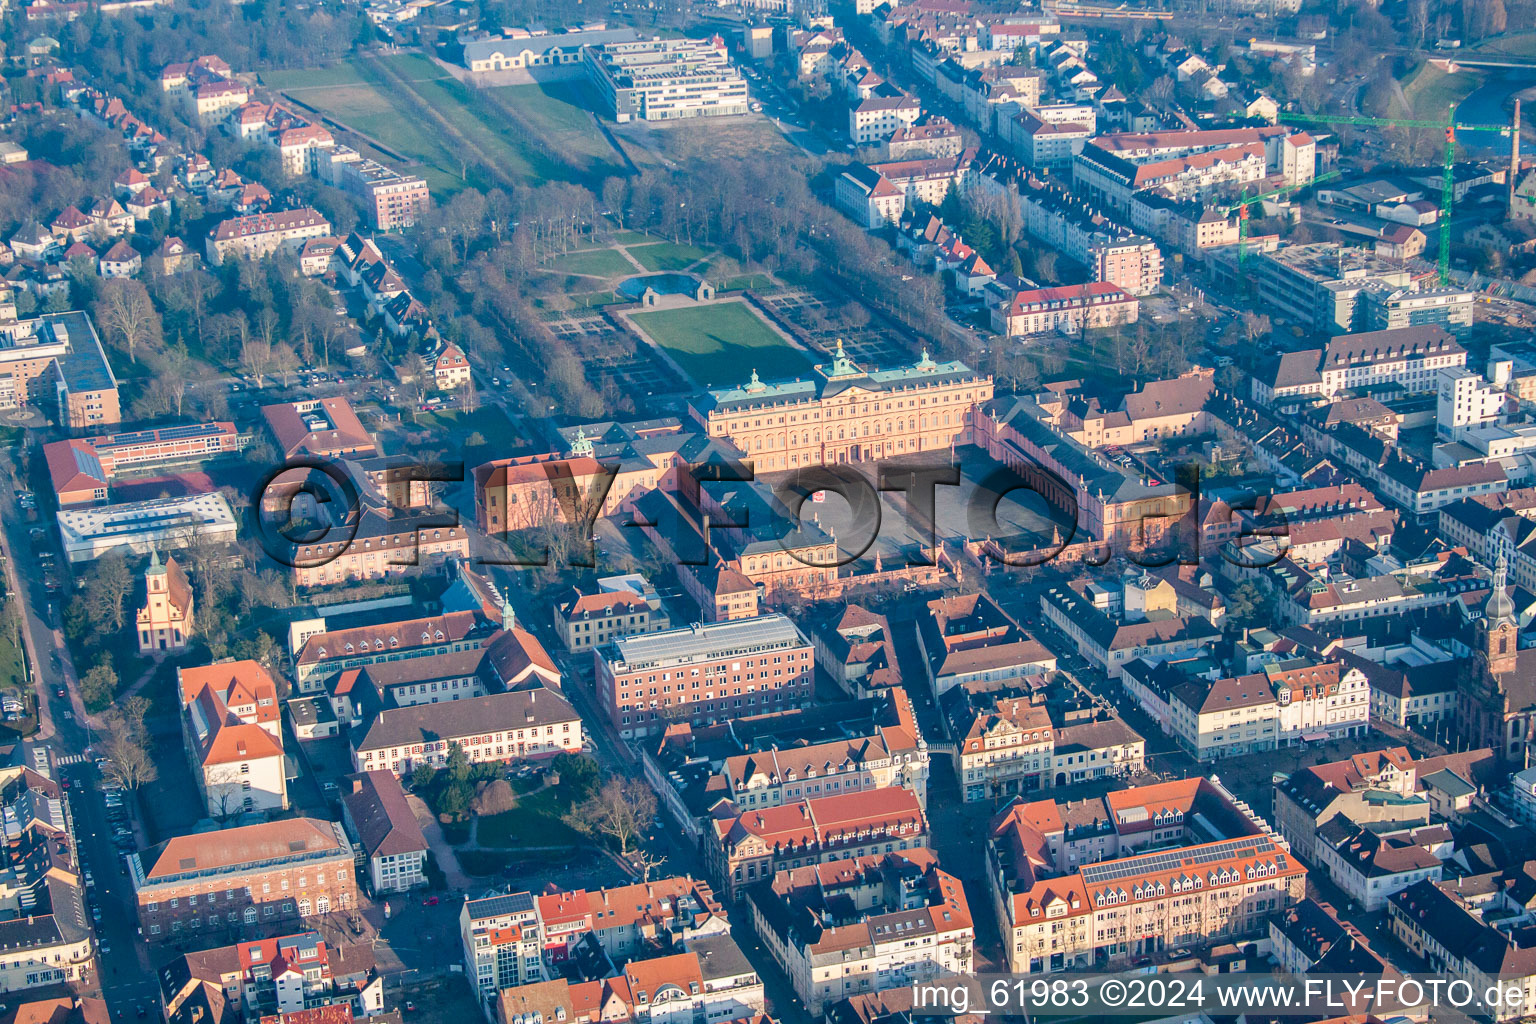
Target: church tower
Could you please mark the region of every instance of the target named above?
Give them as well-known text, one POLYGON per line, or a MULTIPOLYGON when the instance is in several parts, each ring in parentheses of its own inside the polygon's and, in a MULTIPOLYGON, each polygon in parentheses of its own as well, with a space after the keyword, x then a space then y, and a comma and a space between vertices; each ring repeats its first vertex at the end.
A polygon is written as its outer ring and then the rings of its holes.
POLYGON ((1496 564, 1491 595, 1485 605, 1481 627, 1481 652, 1489 674, 1498 677, 1513 671, 1516 667, 1518 647, 1517 639, 1518 627, 1514 612, 1514 603, 1507 593, 1507 562, 1501 553, 1496 564))

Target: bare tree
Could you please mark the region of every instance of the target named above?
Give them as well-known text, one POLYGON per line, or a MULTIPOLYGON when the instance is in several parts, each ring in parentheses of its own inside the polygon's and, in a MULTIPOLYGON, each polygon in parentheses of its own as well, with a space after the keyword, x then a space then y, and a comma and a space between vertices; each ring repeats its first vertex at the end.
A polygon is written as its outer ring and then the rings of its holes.
POLYGON ((292 377, 299 367, 299 359, 292 346, 286 343, 279 343, 271 347, 271 371, 281 379, 285 387, 292 383, 292 377))
POLYGON ((125 278, 115 278, 104 283, 95 306, 96 319, 106 332, 109 339, 120 346, 136 363, 139 349, 150 346, 158 341, 161 331, 160 318, 143 284, 139 281, 125 278))
POLYGON ((240 353, 240 361, 242 368, 255 377, 258 387, 263 385, 265 376, 270 371, 272 360, 272 348, 262 340, 249 337, 242 345, 240 353))
POLYGON ((575 828, 592 835, 609 837, 619 842, 621 855, 627 856, 631 844, 655 815, 657 806, 655 794, 644 781, 636 778, 611 777, 598 792, 572 809, 566 820, 575 828))
POLYGON ((107 738, 105 747, 108 763, 102 769, 105 779, 121 788, 134 791, 159 777, 155 759, 149 751, 147 737, 135 734, 143 732, 142 715, 136 724, 126 719, 126 715, 115 710, 107 715, 107 738))

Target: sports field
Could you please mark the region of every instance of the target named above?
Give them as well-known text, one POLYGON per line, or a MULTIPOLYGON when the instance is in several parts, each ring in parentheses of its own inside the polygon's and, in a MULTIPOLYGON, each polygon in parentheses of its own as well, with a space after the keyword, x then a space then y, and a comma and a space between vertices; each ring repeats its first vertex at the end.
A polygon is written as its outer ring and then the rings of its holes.
POLYGON ((563 82, 479 90, 464 84, 428 58, 414 53, 359 58, 329 67, 264 73, 264 82, 384 148, 371 154, 397 166, 401 161, 388 150, 412 163, 405 168, 421 174, 435 192, 448 193, 472 184, 483 188, 561 180, 595 183, 615 170, 620 160, 585 110, 581 84, 563 82))
POLYGON ((804 376, 812 365, 806 355, 791 345, 742 301, 724 302, 631 314, 630 319, 673 358, 695 382, 705 386, 724 387, 745 384, 754 370, 766 381, 804 376))

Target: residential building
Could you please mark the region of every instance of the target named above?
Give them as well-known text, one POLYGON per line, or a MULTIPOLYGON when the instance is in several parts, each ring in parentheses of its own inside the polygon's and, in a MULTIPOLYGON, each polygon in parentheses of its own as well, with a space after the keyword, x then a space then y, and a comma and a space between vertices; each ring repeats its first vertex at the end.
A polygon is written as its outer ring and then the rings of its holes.
POLYGON ((1284 844, 1254 813, 1211 779, 1195 778, 1118 791, 1083 806, 1016 800, 994 818, 987 850, 987 872, 1011 970, 1022 975, 1111 967, 1181 947, 1240 941, 1263 934, 1270 916, 1303 897, 1306 873, 1284 844), (1162 847, 1154 852, 1139 852, 1148 845, 1162 847))
POLYGON ((377 231, 390 232, 413 226, 430 208, 431 200, 427 184, 421 176, 401 172, 370 159, 362 158, 336 162, 334 175, 337 186, 362 200, 372 228, 377 231))
POLYGON ((170 556, 162 565, 156 552, 152 552, 150 564, 145 573, 146 595, 144 605, 137 610, 135 625, 140 653, 145 654, 157 651, 185 649, 194 627, 193 609, 194 596, 186 576, 178 563, 170 556))
POLYGON ((724 40, 717 36, 706 39, 664 38, 604 42, 585 47, 581 53, 589 80, 608 114, 621 123, 636 119, 649 121, 746 114, 749 102, 746 80, 736 71, 729 58, 724 40))
POLYGON ((884 692, 900 684, 900 670, 890 627, 885 617, 855 604, 849 604, 837 620, 823 623, 812 635, 816 663, 852 698, 861 698, 884 692))
POLYGON ((1384 908, 1389 897, 1422 880, 1440 881, 1443 862, 1453 854, 1451 831, 1443 824, 1414 827, 1410 825, 1386 832, 1379 824, 1370 826, 1358 825, 1339 815, 1321 827, 1314 849, 1318 864, 1337 887, 1365 913, 1374 913, 1384 908))
POLYGON ((1520 1018, 1536 1000, 1536 933, 1527 922, 1499 928, 1449 892, 1426 878, 1391 896, 1387 902, 1389 932, 1432 971, 1445 973, 1467 984, 1473 992, 1488 992, 1493 985, 1505 994, 1502 1002, 1487 1007, 1496 1023, 1520 1018))
POLYGON ((190 1023, 198 1006, 227 1005, 236 1020, 251 1020, 268 1015, 345 1004, 360 1018, 375 1016, 384 1012, 384 979, 377 966, 371 946, 365 943, 332 945, 314 930, 268 938, 259 938, 178 955, 158 969, 160 1003, 168 1021, 190 1023))
POLYGON ((896 787, 908 788, 925 808, 931 756, 911 712, 910 699, 901 691, 891 691, 896 724, 879 727, 874 733, 805 744, 777 746, 727 757, 716 776, 723 794, 738 811, 780 806, 837 795, 896 787))
POLYGON ((1031 636, 985 594, 979 593, 929 600, 926 615, 919 618, 918 642, 926 661, 930 685, 937 700, 953 687, 982 682, 998 682, 1042 675, 1055 670, 1057 657, 1031 636))
POLYGON ((354 909, 357 905, 354 857, 340 823, 302 817, 176 837, 128 858, 138 920, 146 941, 154 943, 197 935, 252 934, 258 926, 267 931, 310 917, 354 909))
POLYGON ((250 812, 287 809, 288 803, 280 711, 275 680, 259 663, 247 660, 178 669, 184 743, 208 814, 222 823, 250 812))
POLYGON ((1016 291, 999 299, 990 309, 992 330, 1009 338, 1058 332, 1065 334, 1080 333, 1089 328, 1102 328, 1135 323, 1139 315, 1139 299, 1117 286, 1099 281, 1077 286, 1066 286, 1016 291))
POLYGON ((851 103, 848 113, 848 136, 854 145, 868 145, 885 142, 913 126, 921 117, 923 110, 918 99, 887 83, 851 103))
POLYGON ((967 976, 973 971, 974 929, 970 909, 959 879, 941 869, 934 851, 920 848, 781 870, 747 896, 754 927, 808 1012, 819 1016, 833 1003, 895 984, 920 984, 967 976))
POLYGON ((465 960, 483 1007, 492 1012, 498 991, 557 977, 561 968, 578 956, 578 951, 594 945, 616 963, 656 950, 692 949, 695 942, 730 934, 724 911, 708 884, 683 875, 597 890, 550 891, 540 895, 514 893, 467 901, 460 915, 460 935, 465 960))
POLYGON ((749 1024, 765 1024, 763 984, 729 935, 697 939, 689 951, 628 962, 615 977, 582 982, 560 979, 501 991, 496 1004, 496 1024, 514 1024, 539 1020, 567 1020, 584 1024, 597 1024, 601 1020, 625 1019, 640 1024, 658 1024, 681 1017, 709 1024, 740 1021, 749 1024))
POLYGON ((361 846, 366 859, 369 890, 375 895, 406 891, 429 883, 425 870, 429 846, 398 779, 393 772, 375 769, 350 775, 343 782, 348 788, 341 794, 342 822, 349 835, 361 846))
POLYGON ((1127 663, 1140 658, 1161 659, 1198 650, 1206 646, 1220 634, 1203 616, 1168 616, 1138 621, 1120 621, 1098 610, 1069 586, 1051 587, 1040 599, 1045 619, 1055 624, 1076 644, 1081 655, 1102 668, 1112 680, 1120 679, 1127 663))
POLYGON ((0 803, 6 824, 6 841, 0 863, 0 880, 8 913, 0 923, 0 992, 13 994, 40 987, 84 983, 96 976, 95 947, 87 911, 87 894, 76 844, 71 806, 63 787, 51 777, 55 770, 45 749, 35 746, 30 768, 17 762, 0 769, 0 803))
POLYGON ((314 209, 305 208, 274 213, 259 213, 223 221, 210 230, 206 243, 206 255, 210 264, 218 266, 227 258, 259 259, 281 251, 297 253, 307 239, 329 236, 332 232, 331 224, 314 209))
POLYGON ((646 584, 638 591, 621 586, 611 589, 604 588, 593 594, 584 594, 575 589, 566 600, 556 605, 554 613, 555 631, 568 650, 577 651, 601 646, 618 637, 659 632, 670 629, 670 619, 653 589, 646 584))
POLYGON ((526 891, 465 900, 459 916, 460 936, 465 965, 482 1008, 488 1015, 492 1012, 499 992, 542 981, 546 978, 542 954, 543 942, 535 897, 526 891))
POLYGON ((812 647, 792 621, 780 613, 753 618, 700 624, 656 633, 620 637, 595 650, 598 701, 615 729, 626 739, 659 733, 672 721, 686 720, 696 724, 725 720, 732 716, 799 707, 810 700, 813 677, 812 647))
POLYGON ((710 833, 705 839, 705 858, 724 895, 735 901, 747 889, 785 869, 926 846, 928 835, 927 821, 917 796, 904 787, 891 787, 865 792, 854 792, 742 812, 739 816, 712 820, 710 833))
POLYGON ((1070 706, 1050 706, 1025 683, 973 684, 949 691, 939 703, 949 735, 954 744, 954 766, 964 802, 979 802, 1102 778, 1131 776, 1145 769, 1145 742, 1115 714, 1070 706))
POLYGON ((1155 242, 1118 224, 1059 188, 1033 186, 1022 193, 1021 210, 1026 231, 1072 260, 1088 267, 1092 281, 1110 284, 1136 296, 1152 294, 1161 289, 1162 255, 1155 242))
POLYGON ((1417 793, 1417 767, 1407 748, 1398 746, 1363 754, 1339 761, 1301 768, 1275 786, 1274 817, 1276 826, 1298 856, 1315 864, 1318 828, 1339 816, 1359 825, 1381 822, 1409 825, 1428 824, 1430 813, 1428 801, 1417 793))
POLYGON ((579 753, 584 745, 581 718, 557 691, 541 687, 530 690, 505 692, 441 703, 378 709, 369 722, 351 732, 352 760, 357 771, 387 769, 397 775, 409 774, 418 763, 442 768, 453 745, 461 747, 472 763, 526 759, 548 759, 561 752, 579 753))
POLYGON ((975 149, 967 149, 953 156, 922 159, 911 159, 870 165, 852 164, 837 178, 834 188, 835 204, 856 222, 870 230, 899 222, 909 207, 919 202, 934 206, 940 205, 952 187, 962 195, 971 187, 977 176, 974 167, 976 153, 975 149))

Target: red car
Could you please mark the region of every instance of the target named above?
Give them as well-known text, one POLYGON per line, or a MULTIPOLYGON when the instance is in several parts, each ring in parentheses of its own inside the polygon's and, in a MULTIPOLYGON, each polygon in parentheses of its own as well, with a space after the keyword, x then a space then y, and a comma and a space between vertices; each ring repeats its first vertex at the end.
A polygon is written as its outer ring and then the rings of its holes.
POLYGON ((439 903, 439 897, 435 896, 431 896, 423 900, 423 906, 437 906, 439 903))

